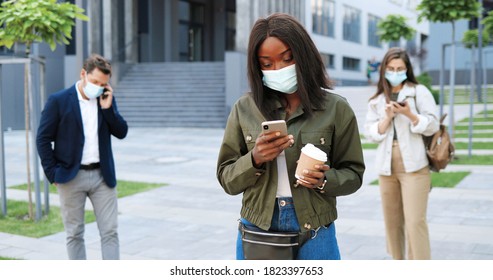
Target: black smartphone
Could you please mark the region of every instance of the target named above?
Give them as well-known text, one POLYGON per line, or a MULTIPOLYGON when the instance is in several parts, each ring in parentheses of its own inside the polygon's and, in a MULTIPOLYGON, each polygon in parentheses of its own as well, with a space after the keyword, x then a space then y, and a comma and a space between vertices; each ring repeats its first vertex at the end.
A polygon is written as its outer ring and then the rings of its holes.
POLYGON ((402 101, 397 103, 401 106, 406 106, 407 103, 404 101, 402 101))
POLYGON ((106 88, 104 88, 102 96, 102 99, 105 99, 109 96, 105 93, 110 90, 106 88))

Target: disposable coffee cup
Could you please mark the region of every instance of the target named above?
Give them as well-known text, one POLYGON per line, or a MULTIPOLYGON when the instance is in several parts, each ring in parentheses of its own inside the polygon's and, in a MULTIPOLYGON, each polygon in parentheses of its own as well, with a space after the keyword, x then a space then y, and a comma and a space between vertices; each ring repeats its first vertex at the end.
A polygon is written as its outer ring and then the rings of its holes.
POLYGON ((307 143, 301 150, 300 158, 299 158, 297 167, 295 172, 295 176, 298 180, 303 174, 303 170, 307 169, 308 170, 316 170, 314 166, 324 164, 327 160, 327 156, 325 152, 316 147, 313 144, 307 143))

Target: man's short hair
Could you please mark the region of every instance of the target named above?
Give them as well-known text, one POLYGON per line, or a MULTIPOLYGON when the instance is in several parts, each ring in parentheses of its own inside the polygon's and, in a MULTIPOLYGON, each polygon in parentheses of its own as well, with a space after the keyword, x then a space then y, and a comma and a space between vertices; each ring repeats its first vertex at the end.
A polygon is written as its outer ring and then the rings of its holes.
POLYGON ((100 55, 96 54, 94 54, 87 58, 84 63, 83 68, 87 73, 91 73, 96 67, 98 69, 103 73, 111 76, 111 65, 109 61, 100 55))

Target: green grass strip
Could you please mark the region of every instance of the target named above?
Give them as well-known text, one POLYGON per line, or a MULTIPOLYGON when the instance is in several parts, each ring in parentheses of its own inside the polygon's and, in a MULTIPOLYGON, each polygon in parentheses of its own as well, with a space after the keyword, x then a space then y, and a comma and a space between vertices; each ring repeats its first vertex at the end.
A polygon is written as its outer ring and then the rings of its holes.
MULTIPOLYGON (((435 187, 449 188, 453 188, 468 175, 471 173, 467 171, 460 171, 458 172, 442 172, 438 173, 432 172, 431 175, 432 186, 435 187)), ((378 178, 370 183, 370 185, 378 185, 378 178)))
POLYGON ((493 165, 493 156, 491 155, 473 155, 470 157, 467 155, 455 155, 455 156, 454 160, 449 164, 460 165, 493 165))
MULTIPOLYGON (((50 213, 47 215, 43 215, 40 221, 35 222, 28 219, 28 203, 23 201, 7 200, 7 216, 0 216, 0 232, 4 232, 19 235, 37 238, 57 233, 63 231, 64 229, 59 207, 50 206, 50 213)), ((126 181, 118 180, 117 184, 118 198, 129 196, 138 193, 161 187, 167 185, 160 183, 149 183, 126 181)), ((90 223, 95 221, 95 217, 93 211, 86 211, 85 216, 85 222, 90 223)), ((21 190, 27 190, 27 184, 20 185, 14 186, 10 188, 21 190)), ((57 193, 57 189, 54 185, 50 185, 49 189, 50 193, 57 193)), ((44 187, 43 182, 41 182, 41 186, 44 187)))
MULTIPOLYGON (((472 142, 472 149, 477 149, 481 150, 486 149, 486 150, 493 149, 493 142, 472 142)), ((467 150, 469 147, 469 143, 467 142, 456 142, 454 143, 455 149, 462 150, 467 150)))
MULTIPOLYGON (((493 133, 482 133, 474 132, 472 136, 474 138, 493 138, 493 133)), ((467 133, 457 133, 453 136, 455 136, 455 138, 468 138, 469 136, 469 134, 467 133)))
MULTIPOLYGON (((28 203, 23 201, 7 200, 7 216, 0 216, 0 232, 3 232, 12 234, 38 238, 46 236, 60 232, 64 230, 60 210, 58 207, 50 207, 50 212, 48 215, 44 215, 39 221, 34 222, 28 218, 28 203)), ((90 223, 95 221, 95 217, 92 211, 85 211, 85 222, 90 223)))
MULTIPOLYGON (((127 196, 146 191, 164 186, 167 184, 157 183, 151 183, 139 182, 119 180, 117 182, 117 188, 118 198, 126 197, 127 196)), ((22 184, 20 185, 13 186, 9 188, 15 189, 22 190, 27 190, 27 184, 22 184)), ((49 192, 53 194, 57 193, 57 187, 51 184, 49 187, 49 192)), ((44 188, 44 184, 42 180, 40 183, 42 189, 44 188)))

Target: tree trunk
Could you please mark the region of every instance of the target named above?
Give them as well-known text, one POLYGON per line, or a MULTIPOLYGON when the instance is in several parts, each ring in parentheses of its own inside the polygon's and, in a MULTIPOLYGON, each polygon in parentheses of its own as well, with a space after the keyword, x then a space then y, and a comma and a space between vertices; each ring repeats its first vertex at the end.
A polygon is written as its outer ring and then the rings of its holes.
POLYGON ((452 23, 452 40, 451 51, 450 74, 450 83, 449 88, 450 92, 449 105, 449 126, 448 128, 449 132, 452 142, 454 141, 454 130, 455 132, 454 125, 454 110, 455 88, 455 24, 453 20, 452 23))
POLYGON ((29 219, 33 220, 34 216, 33 211, 32 196, 30 172, 30 155, 29 132, 30 127, 29 123, 30 117, 29 111, 28 80, 28 73, 29 69, 27 63, 25 66, 25 89, 24 96, 25 100, 24 104, 25 110, 25 120, 26 142, 26 156, 27 178, 27 186, 29 206, 28 212, 29 214, 29 219))
MULTIPOLYGON (((25 67, 25 77, 24 81, 25 85, 24 89, 25 107, 25 120, 26 142, 26 157, 27 179, 28 203, 28 212, 30 220, 34 220, 34 215, 32 197, 31 177, 30 162, 30 144, 29 140, 30 120, 30 115, 29 110, 30 112, 29 99, 29 78, 30 66, 26 62, 25 67)), ((30 51, 30 45, 26 43, 26 57, 29 57, 30 51)))

